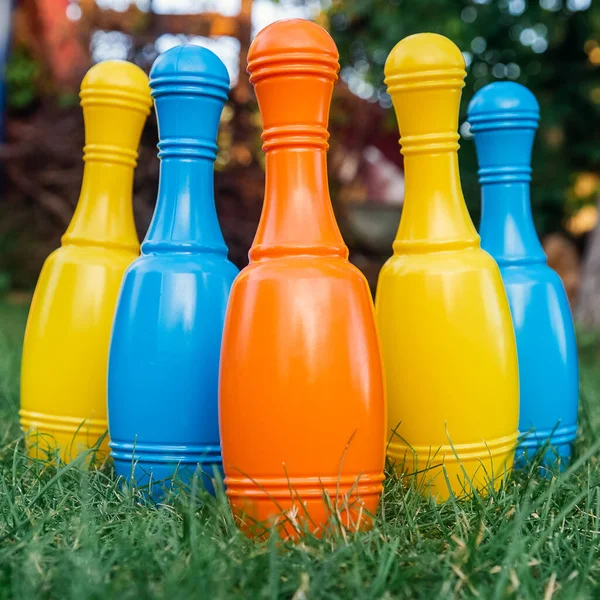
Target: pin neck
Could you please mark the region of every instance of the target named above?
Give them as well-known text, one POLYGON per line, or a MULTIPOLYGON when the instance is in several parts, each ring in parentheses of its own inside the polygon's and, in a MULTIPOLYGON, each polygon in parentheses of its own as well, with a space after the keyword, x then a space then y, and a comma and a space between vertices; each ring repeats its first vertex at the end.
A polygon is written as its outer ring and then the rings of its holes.
POLYGON ((513 181, 504 182, 498 181, 493 184, 489 183, 482 185, 482 214, 480 228, 483 248, 493 256, 500 266, 535 264, 545 264, 547 259, 536 232, 531 211, 529 184, 524 181, 517 182, 513 181))
POLYGON ((461 187, 457 152, 458 146, 456 133, 448 133, 417 136, 408 140, 408 147, 405 138, 401 140, 405 162, 405 199, 398 233, 393 245, 395 253, 400 254, 472 248, 479 246, 479 238, 466 207, 461 187))
POLYGON ((161 161, 158 196, 154 215, 146 237, 142 245, 142 254, 165 253, 210 254, 227 255, 227 250, 218 221, 214 200, 214 181, 213 162, 216 145, 199 140, 178 140, 162 140, 159 145, 161 161))
MULTIPOLYGON (((401 133, 400 146, 404 160, 405 182, 405 198, 398 232, 393 247, 396 254, 460 250, 479 247, 479 238, 466 207, 461 188, 458 160, 458 117, 461 94, 465 78, 464 62, 457 48, 452 45, 437 54, 438 62, 434 64, 420 63, 421 51, 412 50, 404 57, 400 41, 395 54, 391 54, 386 65, 386 83, 393 102, 401 133)), ((432 51, 436 57, 436 45, 432 51)))
POLYGON ((85 164, 81 192, 73 218, 62 240, 63 245, 95 246, 138 253, 139 244, 133 216, 132 203, 133 167, 131 163, 135 164, 133 153, 122 159, 128 149, 104 146, 99 149, 94 145, 91 151, 89 145, 85 149, 85 164))
POLYGON ((478 171, 479 181, 482 186, 497 184, 530 184, 532 171, 530 166, 533 143, 539 120, 539 112, 531 110, 522 110, 513 112, 488 112, 484 114, 472 113, 468 115, 471 131, 475 138, 480 166, 478 171))
POLYGON ((155 103, 159 131, 158 156, 160 160, 159 188, 154 215, 141 249, 143 254, 201 254, 227 256, 227 250, 218 221, 214 199, 214 164, 218 149, 216 142, 221 114, 228 96, 229 82, 225 68, 215 56, 202 49, 182 46, 172 52, 172 60, 166 52, 164 63, 157 61, 151 72, 150 86, 155 103), (180 71, 186 65, 194 71, 180 71))
POLYGON ((545 264, 546 257, 536 232, 530 206, 531 156, 534 139, 540 113, 536 110, 517 110, 510 112, 470 112, 471 131, 474 135, 480 168, 478 172, 482 191, 482 215, 480 229, 483 247, 494 257, 500 266, 545 264))
POLYGON ((264 128, 262 137, 266 160, 265 200, 257 233, 249 255, 252 261, 289 256, 304 256, 348 258, 348 250, 343 241, 332 209, 328 186, 327 167, 328 134, 327 127, 331 97, 339 66, 336 53, 321 50, 297 51, 286 49, 285 51, 253 52, 249 58, 248 68, 258 101, 264 128))
POLYGON ((270 138, 267 131, 265 200, 257 233, 249 255, 251 261, 288 256, 311 256, 347 258, 348 250, 343 241, 332 209, 328 186, 326 150, 328 133, 319 128, 318 135, 306 135, 307 128, 301 126, 299 135, 270 138), (275 145, 267 145, 275 141, 275 145))

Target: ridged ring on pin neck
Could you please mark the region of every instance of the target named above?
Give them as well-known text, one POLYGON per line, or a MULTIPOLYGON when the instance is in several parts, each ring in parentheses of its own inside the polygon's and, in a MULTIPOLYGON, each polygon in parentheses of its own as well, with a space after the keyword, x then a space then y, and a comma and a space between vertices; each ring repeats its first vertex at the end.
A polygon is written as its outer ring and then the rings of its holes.
POLYGON ((445 133, 435 133, 405 136, 401 136, 399 142, 401 146, 401 152, 404 156, 416 154, 430 153, 453 152, 459 150, 459 134, 455 132, 449 132, 445 133))
POLYGON ((475 133, 477 132, 502 129, 537 129, 540 119, 540 115, 538 111, 496 111, 498 112, 474 113, 468 115, 468 121, 471 127, 471 132, 475 133))
POLYGON ((175 137, 173 138, 164 138, 159 141, 157 145, 159 150, 158 158, 174 158, 207 159, 212 161, 216 160, 218 149, 218 145, 210 140, 190 138, 175 137))
POLYGON ((330 134, 326 128, 318 125, 288 125, 286 126, 277 126, 265 129, 262 134, 263 144, 262 149, 266 152, 271 149, 289 147, 315 147, 319 149, 327 151, 329 147, 328 140, 330 134))
POLYGON ((140 112, 145 116, 149 114, 152 104, 150 98, 142 94, 122 89, 110 89, 91 87, 86 87, 81 89, 79 96, 82 99, 80 103, 82 107, 97 106, 110 106, 128 109, 140 112))
POLYGON ((137 165, 138 151, 123 146, 119 146, 103 144, 86 144, 83 149, 84 153, 83 160, 86 162, 99 162, 116 164, 120 164, 134 169, 137 165))
POLYGON ((462 89, 465 84, 464 80, 466 73, 465 69, 453 68, 451 69, 431 70, 425 71, 402 73, 394 73, 387 76, 384 81, 390 96, 399 91, 411 91, 430 88, 451 89, 462 89))
POLYGON ((156 77, 150 79, 151 97, 156 98, 165 95, 192 95, 211 96, 222 102, 226 102, 228 98, 228 94, 230 90, 229 82, 219 78, 209 76, 193 75, 186 76, 179 74, 167 75, 156 77))
POLYGON ((338 80, 339 63, 337 58, 328 54, 312 52, 288 52, 282 53, 265 55, 249 60, 247 70, 250 75, 250 81, 253 85, 260 80, 270 77, 285 75, 296 75, 303 74, 320 76, 334 81, 338 80))
POLYGON ((532 170, 530 166, 524 165, 499 165, 495 166, 482 167, 478 171, 479 181, 481 185, 488 184, 529 183, 532 179, 532 170))

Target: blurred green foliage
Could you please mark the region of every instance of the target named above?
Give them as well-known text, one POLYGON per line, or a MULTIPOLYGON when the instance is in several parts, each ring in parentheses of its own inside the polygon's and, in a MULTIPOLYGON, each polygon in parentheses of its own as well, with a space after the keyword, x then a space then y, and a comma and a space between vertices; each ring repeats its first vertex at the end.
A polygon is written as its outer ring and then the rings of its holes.
POLYGON ((39 72, 39 68, 37 64, 25 49, 17 47, 11 54, 7 62, 5 74, 7 93, 7 100, 9 108, 17 110, 24 110, 29 108, 36 100, 38 93, 36 82, 39 72))
MULTIPOLYGON (((468 103, 476 90, 493 81, 508 79, 524 84, 532 90, 540 103, 542 120, 534 149, 532 203, 538 231, 542 234, 560 230, 566 217, 586 202, 591 202, 598 191, 597 184, 573 188, 579 173, 600 172, 600 3, 587 0, 388 0, 334 0, 328 12, 331 32, 339 48, 342 76, 347 82, 364 80, 374 87, 371 98, 386 106, 390 104, 385 92, 383 68, 388 53, 398 41, 410 34, 428 31, 442 34, 453 40, 464 53, 468 67, 459 122, 464 123, 468 103)), ((461 172, 465 196, 474 218, 478 221, 479 201, 474 144, 471 139, 462 139, 460 154, 461 172)), ((468 130, 463 126, 461 133, 468 138, 468 130)), ((391 126, 396 126, 392 115, 391 126)))

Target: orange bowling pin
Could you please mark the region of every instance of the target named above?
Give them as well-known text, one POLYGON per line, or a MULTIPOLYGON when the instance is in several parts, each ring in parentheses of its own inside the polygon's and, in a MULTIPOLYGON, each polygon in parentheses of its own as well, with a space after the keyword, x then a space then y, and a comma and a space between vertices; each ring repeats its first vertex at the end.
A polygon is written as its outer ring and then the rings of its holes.
POLYGON ((304 529, 320 534, 333 516, 348 530, 368 526, 377 508, 383 481, 385 433, 385 410, 383 376, 371 297, 365 278, 348 260, 348 254, 334 216, 328 190, 326 158, 330 99, 339 68, 337 48, 326 31, 312 22, 295 19, 273 23, 258 34, 249 51, 248 66, 263 121, 263 148, 266 154, 266 189, 262 216, 250 254, 250 265, 239 274, 233 285, 225 322, 220 379, 220 420, 226 491, 234 512, 246 533, 265 531, 256 524, 276 527, 282 536, 295 536, 304 529))

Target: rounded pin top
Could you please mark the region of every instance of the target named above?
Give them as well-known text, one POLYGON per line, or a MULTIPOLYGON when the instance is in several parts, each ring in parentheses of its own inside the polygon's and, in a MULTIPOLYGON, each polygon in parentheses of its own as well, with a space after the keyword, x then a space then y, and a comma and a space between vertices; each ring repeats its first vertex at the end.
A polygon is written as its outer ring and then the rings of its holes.
POLYGON ((540 118, 539 105, 533 93, 522 85, 515 82, 495 82, 484 87, 475 94, 468 107, 468 120, 474 133, 485 130, 494 129, 532 128, 536 129, 540 118))
POLYGON ((172 48, 159 55, 152 66, 150 73, 150 83, 153 97, 167 93, 200 93, 204 95, 212 95, 225 102, 230 88, 230 80, 228 72, 224 64, 218 56, 208 49, 197 45, 187 44, 172 48))
POLYGON ((141 68, 130 62, 118 60, 108 60, 96 64, 89 70, 82 81, 80 95, 82 107, 97 105, 117 106, 139 111, 145 115, 149 114, 152 103, 149 89, 148 77, 141 68))
POLYGON ((320 26, 310 21, 302 19, 289 19, 275 22, 261 30, 257 35, 251 45, 248 54, 248 69, 253 83, 262 78, 283 73, 295 72, 318 75, 335 80, 339 71, 338 54, 337 47, 328 32, 320 26))
POLYGON ((419 33, 407 37, 400 41, 392 50, 387 58, 384 70, 386 77, 385 82, 390 94, 408 88, 440 87, 451 88, 463 88, 466 74, 464 57, 458 47, 450 40, 442 35, 431 33, 419 33))

